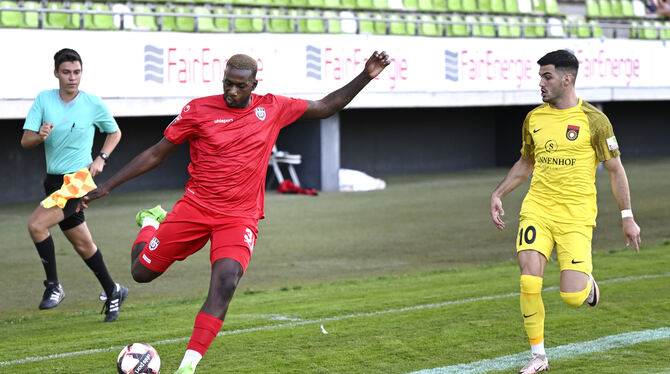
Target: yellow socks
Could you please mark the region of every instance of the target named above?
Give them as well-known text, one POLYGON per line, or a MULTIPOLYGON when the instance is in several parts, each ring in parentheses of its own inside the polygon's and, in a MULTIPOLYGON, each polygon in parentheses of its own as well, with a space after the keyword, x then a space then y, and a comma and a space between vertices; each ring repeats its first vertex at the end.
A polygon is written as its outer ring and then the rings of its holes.
POLYGON ((543 337, 545 313, 543 302, 541 294, 543 278, 530 275, 521 275, 521 290, 520 303, 524 321, 524 325, 528 335, 531 345, 535 345, 543 342, 543 337))
POLYGON ((586 288, 582 291, 571 293, 559 292, 564 302, 571 306, 578 306, 582 305, 587 298, 591 290, 592 285, 590 280, 586 288))

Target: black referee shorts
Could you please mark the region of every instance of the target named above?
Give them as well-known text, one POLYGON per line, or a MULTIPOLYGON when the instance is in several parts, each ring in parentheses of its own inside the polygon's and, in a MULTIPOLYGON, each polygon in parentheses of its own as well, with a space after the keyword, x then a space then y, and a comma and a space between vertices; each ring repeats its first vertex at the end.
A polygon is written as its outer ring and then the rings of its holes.
MULTIPOLYGON (((59 224, 60 228, 64 231, 75 227, 85 222, 84 210, 76 212, 79 202, 82 198, 77 198, 68 200, 64 208, 63 207, 64 219, 59 224)), ((43 184, 45 191, 47 197, 62 187, 64 175, 47 174, 43 184)))

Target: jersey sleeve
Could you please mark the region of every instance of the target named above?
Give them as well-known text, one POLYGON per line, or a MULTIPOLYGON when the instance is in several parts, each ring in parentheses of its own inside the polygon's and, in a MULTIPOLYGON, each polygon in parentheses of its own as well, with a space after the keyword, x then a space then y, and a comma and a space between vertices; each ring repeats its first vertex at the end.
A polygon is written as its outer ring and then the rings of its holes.
POLYGON ((280 128, 285 127, 294 122, 304 114, 307 108, 307 100, 295 98, 291 98, 282 96, 275 96, 279 103, 281 107, 282 111, 282 120, 280 124, 280 128))
POLYGON ((41 92, 36 98, 33 103, 26 117, 23 128, 25 130, 31 130, 39 133, 39 129, 42 124, 43 114, 43 107, 42 98, 43 94, 41 92))
POLYGON ((100 98, 96 97, 95 99, 96 111, 96 115, 94 125, 103 133, 115 133, 118 129, 118 125, 116 121, 110 112, 107 106, 100 98))
POLYGON ((197 108, 194 102, 192 101, 185 105, 179 115, 171 122, 165 130, 164 134, 167 140, 174 144, 181 144, 187 141, 193 137, 195 133, 197 123, 197 108))
POLYGON ((522 146, 520 152, 523 156, 529 159, 534 159, 534 146, 533 139, 529 130, 531 114, 533 112, 529 112, 527 115, 523 123, 522 130, 522 146))
POLYGON ((597 158, 602 162, 603 162, 621 155, 618 144, 614 134, 612 126, 607 116, 602 113, 587 113, 589 124, 591 131, 591 142, 597 158))

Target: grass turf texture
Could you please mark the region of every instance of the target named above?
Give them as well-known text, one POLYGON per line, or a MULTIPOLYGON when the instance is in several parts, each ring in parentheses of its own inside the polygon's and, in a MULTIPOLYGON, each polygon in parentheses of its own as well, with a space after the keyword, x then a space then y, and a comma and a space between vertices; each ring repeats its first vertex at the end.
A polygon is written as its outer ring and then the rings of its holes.
MULTIPOLYGON (((387 179, 388 190, 356 194, 322 193, 319 197, 267 195, 266 214, 254 257, 232 303, 223 331, 229 331, 288 323, 276 317, 310 320, 518 292, 518 270, 513 258, 517 211, 527 186, 522 186, 504 200, 508 227, 503 233, 494 229, 488 214, 488 196, 507 170, 496 170, 387 179)), ((156 346, 164 362, 164 373, 175 369, 182 356, 196 314, 205 296, 209 277, 207 249, 172 267, 165 275, 148 285, 134 284, 129 276, 129 247, 137 231, 133 218, 138 209, 160 203, 168 209, 181 194, 173 191, 113 195, 94 203, 87 213, 88 222, 115 280, 130 286, 131 293, 117 322, 109 325, 100 322, 97 281, 57 230, 52 230, 56 239, 60 277, 68 296, 58 309, 40 313, 36 307, 42 292, 43 271, 24 227, 35 204, 0 206, 0 224, 4 241, 2 284, 0 363, 17 359, 120 346, 135 341, 156 342, 174 338, 180 341, 156 346)), ((526 340, 518 310, 518 295, 505 298, 322 322, 329 334, 322 334, 318 322, 218 337, 197 372, 405 372, 491 358, 527 350, 526 340)), ((557 291, 545 292, 547 346, 552 346, 667 325, 669 277, 602 285, 603 303, 592 311, 570 309, 561 302, 557 291)), ((637 256, 623 246, 618 209, 612 197, 606 172, 598 172, 600 223, 594 235, 595 275, 599 281, 638 274, 661 274, 669 270, 668 247, 646 248, 637 256)), ((642 227, 645 246, 656 246, 670 238, 668 192, 670 169, 668 160, 627 161, 636 218, 642 227)), ((574 370, 589 361, 589 372, 663 372, 670 365, 657 361, 670 347, 667 339, 581 357, 551 361, 552 369, 574 370), (609 360, 620 350, 628 361, 609 360)), ((3 372, 113 373, 117 350, 1 367, 3 372)), ((557 268, 553 262, 547 271, 545 288, 557 284, 557 268)))

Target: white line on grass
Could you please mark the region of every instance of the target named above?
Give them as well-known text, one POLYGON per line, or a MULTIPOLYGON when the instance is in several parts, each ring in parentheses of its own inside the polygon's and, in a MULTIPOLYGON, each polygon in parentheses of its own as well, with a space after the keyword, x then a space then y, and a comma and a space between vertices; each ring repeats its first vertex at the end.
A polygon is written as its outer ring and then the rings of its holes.
MULTIPOLYGON (((547 349, 547 356, 552 359, 571 357, 604 351, 611 349, 631 346, 639 343, 657 340, 661 339, 670 338, 670 328, 666 327, 656 329, 631 332, 607 336, 590 341, 569 344, 547 349)), ((498 357, 469 363, 416 371, 408 374, 479 374, 497 370, 504 370, 516 367, 521 367, 526 364, 529 358, 529 352, 524 352, 516 354, 498 357)))
MULTIPOLYGON (((420 305, 388 310, 354 314, 299 321, 281 324, 226 331, 219 332, 218 336, 239 334, 279 329, 304 325, 336 321, 347 319, 381 315, 433 308, 461 304, 499 299, 516 296, 520 293, 509 293, 506 294, 487 296, 429 304, 420 305)), ((53 354, 46 356, 29 357, 8 361, 4 361, 0 362, 0 367, 62 358, 121 350, 125 346, 114 346, 110 347, 73 352, 53 354)), ((670 271, 668 273, 617 278, 599 282, 600 285, 605 284, 669 277, 670 271)), ((188 341, 190 337, 170 339, 147 343, 154 346, 156 345, 188 341)), ((542 291, 548 291, 557 290, 559 287, 548 287, 542 291)))

